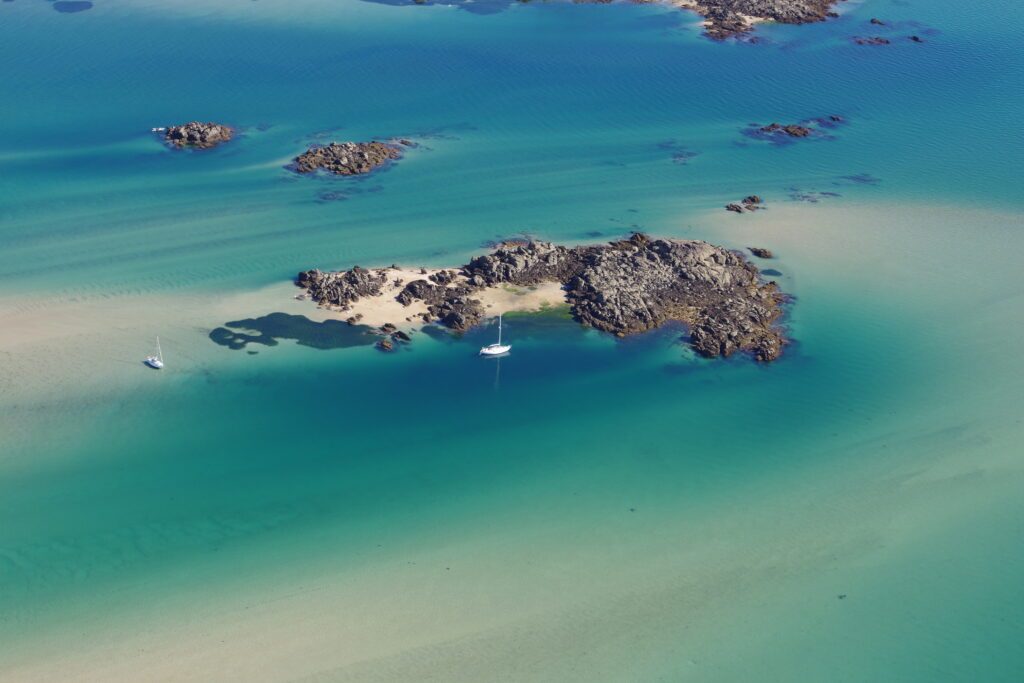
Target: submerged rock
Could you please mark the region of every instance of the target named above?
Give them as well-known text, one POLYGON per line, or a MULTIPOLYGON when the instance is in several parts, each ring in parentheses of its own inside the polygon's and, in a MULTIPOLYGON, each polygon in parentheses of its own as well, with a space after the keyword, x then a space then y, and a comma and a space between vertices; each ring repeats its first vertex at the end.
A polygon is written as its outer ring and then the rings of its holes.
POLYGON ((211 148, 228 141, 234 136, 234 130, 227 126, 211 122, 202 122, 194 121, 183 124, 168 127, 164 132, 164 140, 169 144, 178 148, 190 147, 207 149, 211 148))
POLYGON ((752 212, 765 208, 763 204, 763 200, 757 195, 750 195, 741 200, 739 203, 730 203, 725 206, 726 210, 737 213, 752 212))
MULTIPOLYGON (((770 361, 780 356, 785 339, 777 323, 786 299, 774 282, 762 282, 757 268, 738 253, 697 240, 654 239, 639 233, 628 239, 595 246, 567 247, 539 241, 501 246, 491 253, 473 258, 449 281, 443 284, 422 279, 408 283, 395 298, 407 306, 418 300, 428 306, 424 321, 436 321, 454 330, 465 330, 481 322, 485 311, 473 295, 484 288, 503 285, 532 286, 548 281, 562 284, 573 315, 581 324, 620 336, 648 331, 675 319, 690 327, 690 342, 700 354, 714 358, 748 350, 757 360, 770 361)), ((348 305, 354 296, 375 296, 381 289, 366 281, 366 270, 353 270, 327 274, 315 269, 299 275, 297 283, 321 304, 348 305)))
POLYGON ((758 140, 770 142, 777 145, 784 145, 803 140, 818 139, 833 139, 831 132, 848 124, 847 118, 836 114, 805 119, 796 123, 787 124, 775 122, 764 125, 757 123, 751 123, 742 131, 745 136, 758 140))
POLYGON ((857 45, 874 46, 888 45, 892 42, 888 39, 883 37, 875 36, 866 37, 860 36, 856 36, 852 39, 857 45))
POLYGON ((799 138, 807 137, 813 132, 809 127, 796 124, 788 124, 784 125, 775 122, 759 128, 760 132, 764 133, 773 134, 779 133, 790 137, 799 138))
POLYGON ((374 141, 369 142, 333 142, 328 145, 313 145, 305 152, 294 159, 292 167, 296 172, 304 174, 321 170, 338 175, 357 175, 369 173, 390 161, 401 158, 402 152, 399 145, 374 141))

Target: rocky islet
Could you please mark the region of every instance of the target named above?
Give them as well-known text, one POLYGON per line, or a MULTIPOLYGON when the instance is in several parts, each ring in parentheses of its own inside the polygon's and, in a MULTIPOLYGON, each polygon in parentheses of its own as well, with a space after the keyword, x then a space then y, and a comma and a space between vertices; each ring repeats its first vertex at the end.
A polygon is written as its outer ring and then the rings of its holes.
POLYGON ((171 146, 177 148, 188 148, 209 149, 230 141, 234 135, 234 129, 229 126, 212 122, 193 121, 184 124, 168 126, 163 132, 164 141, 171 146))
POLYGON ((326 145, 314 144, 294 159, 291 166, 294 171, 301 174, 310 174, 321 170, 331 174, 344 176, 361 175, 369 173, 403 156, 402 148, 414 146, 412 142, 404 139, 394 142, 371 141, 367 142, 333 142, 326 145))

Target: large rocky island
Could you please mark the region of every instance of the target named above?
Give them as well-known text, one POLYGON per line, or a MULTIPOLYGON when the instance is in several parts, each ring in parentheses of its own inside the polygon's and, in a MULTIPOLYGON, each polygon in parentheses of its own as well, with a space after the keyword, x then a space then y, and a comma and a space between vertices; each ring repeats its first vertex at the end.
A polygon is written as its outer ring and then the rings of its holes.
POLYGON ((582 324, 620 336, 643 332, 677 320, 689 328, 689 342, 699 354, 708 357, 728 356, 739 351, 749 352, 760 362, 778 359, 786 340, 778 323, 786 297, 774 282, 762 281, 758 269, 740 253, 695 240, 653 239, 639 232, 628 239, 606 244, 568 247, 540 241, 507 243, 455 270, 403 270, 397 267, 370 270, 358 267, 340 272, 306 271, 299 274, 296 282, 318 303, 350 314, 349 321, 363 321, 363 315, 378 305, 391 313, 407 311, 406 319, 436 322, 460 332, 482 321, 495 294, 506 288, 540 288, 568 304, 574 318, 582 324))

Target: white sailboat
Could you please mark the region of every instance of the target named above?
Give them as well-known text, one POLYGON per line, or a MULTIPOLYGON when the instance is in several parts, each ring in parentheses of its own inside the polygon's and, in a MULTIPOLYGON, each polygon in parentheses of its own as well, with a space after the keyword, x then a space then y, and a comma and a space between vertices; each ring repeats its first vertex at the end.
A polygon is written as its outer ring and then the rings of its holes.
POLYGON ((164 366, 164 362, 162 356, 162 351, 160 346, 159 337, 156 338, 157 348, 157 354, 146 357, 144 363, 150 367, 156 369, 162 369, 164 366))
POLYGON ((508 353, 511 349, 511 345, 502 345, 501 341, 502 323, 502 318, 499 313, 498 320, 498 339, 497 343, 488 345, 481 348, 479 354, 485 356, 496 356, 508 353))

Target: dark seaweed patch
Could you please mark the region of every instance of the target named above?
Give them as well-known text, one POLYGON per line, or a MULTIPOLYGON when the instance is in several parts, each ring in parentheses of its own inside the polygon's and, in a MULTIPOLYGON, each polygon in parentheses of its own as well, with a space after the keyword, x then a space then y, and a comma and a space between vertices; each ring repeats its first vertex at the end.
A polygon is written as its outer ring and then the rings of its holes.
POLYGON ((699 156, 700 152, 687 147, 673 139, 669 139, 657 143, 657 148, 669 152, 672 162, 681 165, 685 165, 694 157, 699 156))
POLYGON ((868 173, 860 173, 858 174, 841 176, 839 180, 847 181, 855 184, 868 185, 877 185, 881 180, 868 173))
POLYGON ((85 11, 93 8, 93 3, 86 0, 59 0, 52 5, 55 10, 62 13, 75 13, 85 11))
POLYGON ((829 191, 805 190, 795 187, 791 187, 789 190, 789 198, 793 201, 798 201, 810 203, 817 203, 824 199, 840 197, 839 192, 829 191))

